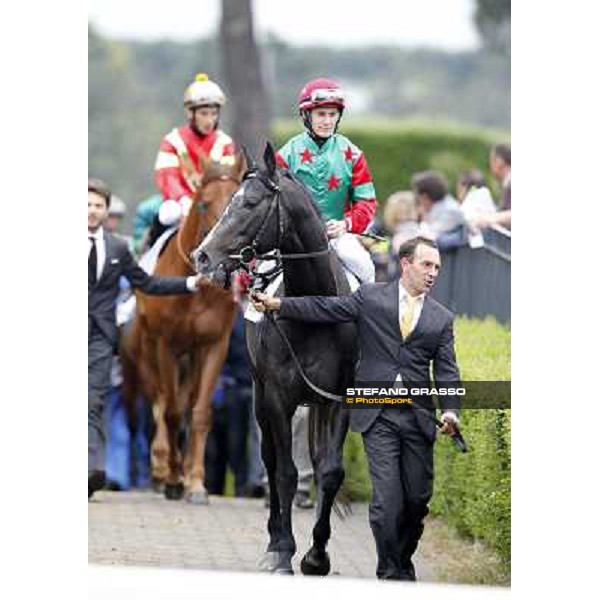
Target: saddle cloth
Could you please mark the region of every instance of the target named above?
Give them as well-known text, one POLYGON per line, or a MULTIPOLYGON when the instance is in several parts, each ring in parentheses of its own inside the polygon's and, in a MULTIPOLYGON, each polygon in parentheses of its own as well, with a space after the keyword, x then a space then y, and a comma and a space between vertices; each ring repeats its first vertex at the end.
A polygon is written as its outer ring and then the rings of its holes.
MULTIPOLYGON (((177 230, 177 225, 163 232, 152 247, 143 254, 139 261, 139 266, 151 276, 154 272, 159 257, 167 242, 170 238, 177 230)), ((136 299, 134 294, 132 294, 121 301, 117 300, 116 313, 117 326, 120 326, 130 321, 134 317, 136 306, 136 299)))
POLYGON ((139 265, 150 275, 152 275, 156 266, 159 257, 167 242, 173 234, 177 231, 178 227, 177 226, 173 226, 164 231, 151 248, 143 254, 139 261, 139 265))

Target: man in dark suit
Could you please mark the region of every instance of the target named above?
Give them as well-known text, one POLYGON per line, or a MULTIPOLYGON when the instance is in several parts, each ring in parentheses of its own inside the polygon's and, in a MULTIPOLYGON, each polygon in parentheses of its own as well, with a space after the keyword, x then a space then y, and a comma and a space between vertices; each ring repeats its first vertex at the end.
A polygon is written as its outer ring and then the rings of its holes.
MULTIPOLYGON (((430 382, 430 367, 432 363, 436 383, 458 385, 460 378, 454 352, 453 315, 427 294, 435 282, 440 270, 440 257, 436 244, 427 238, 418 237, 404 243, 399 250, 401 278, 386 284, 364 284, 351 296, 335 297, 272 298, 258 293, 252 301, 260 312, 267 310, 279 311, 280 317, 316 323, 334 323, 352 321, 357 323, 361 357, 356 374, 357 386, 362 382, 377 382, 398 387, 409 387, 411 382, 423 385, 430 382)), ((350 424, 353 430, 362 433, 373 486, 373 494, 369 514, 378 554, 377 577, 384 579, 416 580, 412 557, 423 531, 423 522, 433 490, 433 449, 436 433, 433 403, 424 408, 405 405, 387 408, 356 408, 351 411, 350 424)), ((458 403, 443 399, 442 433, 450 434, 458 420, 458 403)))
POLYGON ((119 280, 122 275, 128 279, 132 287, 153 295, 187 294, 197 290, 200 277, 152 277, 137 265, 128 248, 125 240, 108 232, 103 228, 110 206, 111 192, 104 182, 91 178, 88 182, 88 391, 88 498, 105 485, 104 463, 105 437, 103 421, 103 412, 105 397, 110 385, 110 373, 113 351, 117 341, 117 328, 115 314, 115 304, 119 289, 119 280))

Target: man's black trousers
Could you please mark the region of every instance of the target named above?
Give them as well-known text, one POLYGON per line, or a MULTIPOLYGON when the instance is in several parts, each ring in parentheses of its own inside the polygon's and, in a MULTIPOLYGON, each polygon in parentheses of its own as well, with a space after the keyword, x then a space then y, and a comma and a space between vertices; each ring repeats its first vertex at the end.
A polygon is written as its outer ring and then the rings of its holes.
POLYGON ((373 495, 369 511, 370 524, 374 535, 378 554, 377 577, 387 579, 416 580, 412 558, 424 528, 423 521, 428 512, 428 504, 433 492, 433 443, 425 438, 415 419, 412 406, 383 409, 373 424, 363 435, 363 439, 373 487, 373 495))
POLYGON ((110 377, 113 354, 113 345, 94 323, 88 335, 88 472, 92 470, 105 470, 105 442, 104 419, 103 415, 106 396, 110 386, 110 377))

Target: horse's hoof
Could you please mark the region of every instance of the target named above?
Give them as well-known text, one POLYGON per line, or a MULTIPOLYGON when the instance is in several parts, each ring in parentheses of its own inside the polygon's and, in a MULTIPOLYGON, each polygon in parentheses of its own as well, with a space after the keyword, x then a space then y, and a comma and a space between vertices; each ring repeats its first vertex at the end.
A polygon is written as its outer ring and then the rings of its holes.
POLYGON ((294 573, 291 564, 292 552, 267 551, 260 560, 258 567, 260 571, 276 574, 282 574, 293 575, 294 573))
POLYGON ((204 490, 202 491, 197 491, 188 493, 186 497, 187 502, 193 505, 209 505, 209 497, 207 492, 204 490))
POLYGON ((329 556, 326 551, 319 551, 312 547, 304 556, 301 562, 301 571, 304 575, 315 576, 325 576, 329 574, 331 566, 329 556))
POLYGON ((182 483, 176 484, 165 484, 164 492, 166 499, 171 500, 180 500, 183 496, 184 491, 184 487, 182 483))
POLYGON ((277 552, 271 551, 267 551, 261 558, 258 563, 258 570, 265 572, 272 572, 275 570, 277 561, 277 552))
POLYGON ((163 494, 165 491, 165 485, 164 481, 155 479, 153 479, 151 484, 153 492, 154 492, 158 494, 163 494))

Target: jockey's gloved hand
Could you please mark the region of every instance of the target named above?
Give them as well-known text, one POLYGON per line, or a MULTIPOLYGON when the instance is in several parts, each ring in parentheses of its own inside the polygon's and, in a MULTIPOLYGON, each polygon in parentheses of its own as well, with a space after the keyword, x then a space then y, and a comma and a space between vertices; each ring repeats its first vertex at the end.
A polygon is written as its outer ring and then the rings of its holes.
POLYGON ((167 227, 169 227, 179 222, 182 216, 182 207, 176 200, 168 199, 162 203, 159 209, 158 218, 161 224, 167 227))
POLYGON ((339 237, 344 234, 347 230, 347 225, 345 220, 332 220, 327 220, 327 234, 330 239, 339 237))

